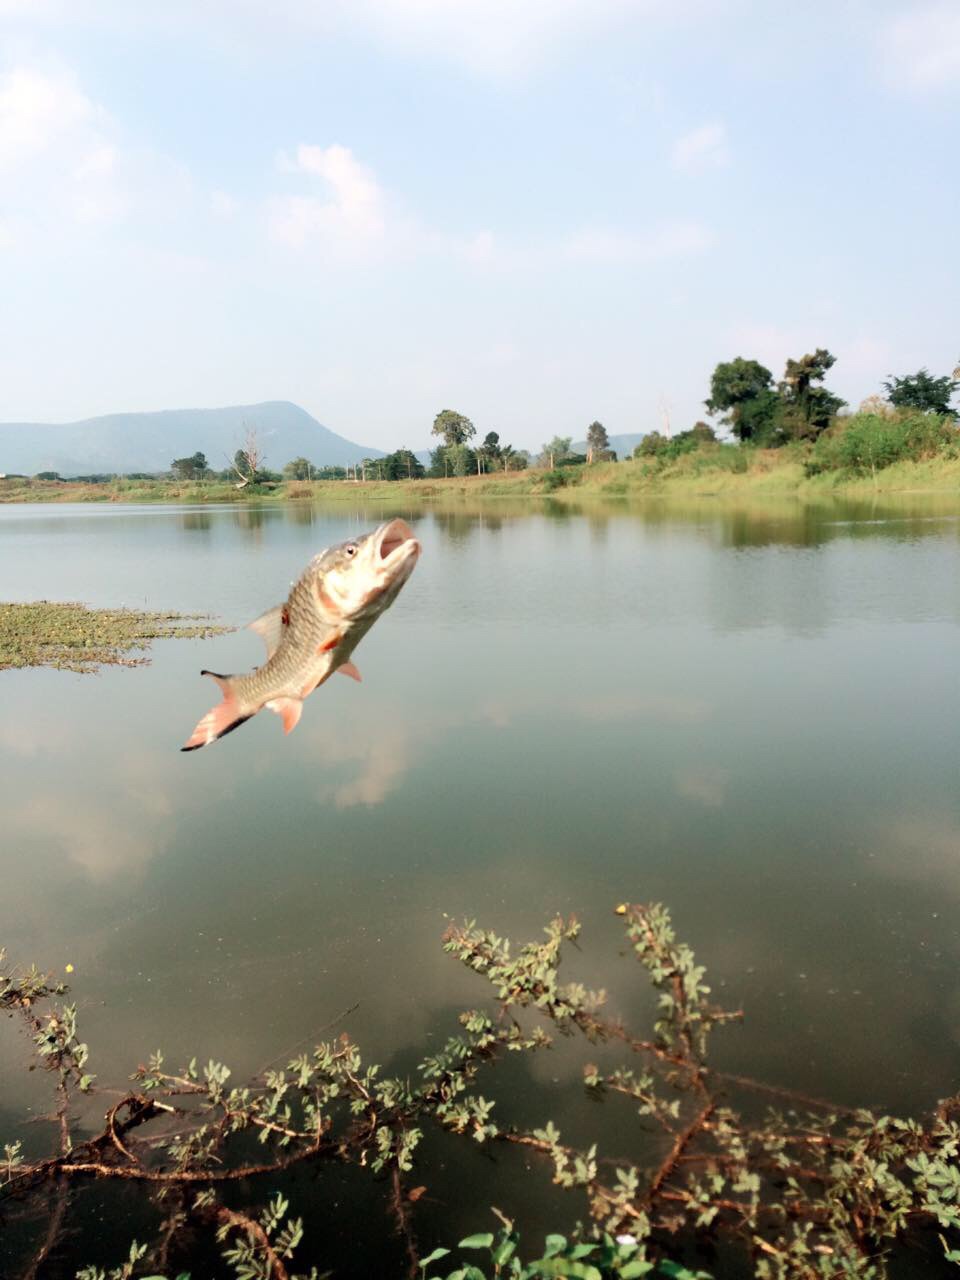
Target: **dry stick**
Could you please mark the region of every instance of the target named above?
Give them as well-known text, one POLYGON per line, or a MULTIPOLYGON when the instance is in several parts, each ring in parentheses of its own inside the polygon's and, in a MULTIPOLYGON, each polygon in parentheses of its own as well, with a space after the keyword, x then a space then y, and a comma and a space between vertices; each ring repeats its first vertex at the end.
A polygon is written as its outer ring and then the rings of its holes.
POLYGON ((652 1203, 663 1184, 675 1168, 680 1156, 689 1142, 704 1126, 715 1109, 715 1103, 711 1098, 695 1119, 677 1137, 671 1150, 654 1175, 645 1197, 648 1203, 652 1203))
POLYGON ((309 1041, 331 1029, 353 1013, 360 1007, 361 1002, 357 1001, 332 1019, 300 1039, 289 1049, 277 1054, 255 1073, 253 1079, 257 1079, 261 1076, 272 1066, 281 1059, 288 1059, 296 1050, 309 1041))
POLYGON ((24 1274, 22 1280, 36 1280, 60 1237, 67 1208, 67 1184, 63 1179, 57 1179, 55 1198, 55 1207, 50 1217, 44 1241, 32 1263, 24 1274))
MULTIPOLYGON (((24 1276, 24 1280, 36 1280, 41 1269, 55 1247, 60 1237, 67 1208, 68 1193, 66 1180, 58 1178, 56 1182, 55 1207, 49 1221, 44 1241, 36 1257, 24 1276)), ((69 1093, 63 1077, 57 1086, 60 1097, 57 1114, 59 1125, 61 1156, 65 1158, 69 1155, 71 1148, 68 1113, 69 1105, 69 1093)))
POLYGON ((849 1116, 855 1116, 858 1109, 836 1104, 786 1087, 767 1084, 754 1078, 733 1073, 707 1069, 705 1074, 715 1080, 735 1084, 745 1089, 768 1094, 796 1102, 801 1105, 849 1116))
POLYGON ((388 1208, 393 1213, 398 1234, 403 1237, 408 1261, 408 1276, 414 1280, 419 1269, 420 1259, 410 1214, 406 1205, 401 1176, 398 1167, 394 1164, 391 1171, 391 1195, 388 1208))
POLYGON ((219 1207, 214 1211, 217 1219, 228 1228, 232 1227, 244 1230, 252 1244, 255 1240, 260 1245, 268 1262, 273 1280, 289 1280, 288 1273, 283 1263, 272 1247, 268 1235, 260 1224, 243 1214, 223 1207, 219 1207))

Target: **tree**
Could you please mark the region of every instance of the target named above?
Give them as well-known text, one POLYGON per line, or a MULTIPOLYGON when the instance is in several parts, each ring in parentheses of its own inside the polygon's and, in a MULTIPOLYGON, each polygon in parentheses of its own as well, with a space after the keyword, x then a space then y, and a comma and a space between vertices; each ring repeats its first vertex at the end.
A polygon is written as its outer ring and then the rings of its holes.
POLYGON ((633 457, 647 457, 656 456, 663 452, 670 444, 669 438, 657 430, 645 434, 642 440, 634 447, 633 457))
POLYGON ((570 452, 572 437, 563 437, 555 436, 552 440, 542 446, 541 458, 545 463, 549 461, 549 468, 554 469, 558 461, 566 457, 570 452))
POLYGON ((705 422, 701 421, 697 421, 688 433, 681 434, 689 434, 698 446, 707 443, 715 443, 717 438, 713 428, 705 422))
POLYGON ((425 471, 424 466, 409 449, 402 447, 382 459, 382 470, 384 478, 390 481, 423 478, 425 471))
POLYGON ((477 451, 478 467, 481 463, 487 470, 493 462, 500 458, 502 450, 499 442, 500 438, 496 431, 489 431, 477 451))
POLYGON ((891 376, 883 385, 891 403, 898 408, 908 408, 956 418, 958 412, 950 406, 950 401, 960 385, 955 372, 954 376, 933 377, 925 367, 915 374, 898 377, 891 376))
POLYGON ((456 443, 447 446, 445 450, 446 460, 450 475, 461 477, 471 474, 476 468, 476 455, 469 447, 462 443, 456 443))
POLYGON ((310 461, 302 457, 298 457, 287 463, 283 469, 283 474, 286 479, 301 481, 314 479, 315 469, 310 461))
POLYGON ((718 363, 712 376, 710 397, 704 403, 710 415, 725 414, 724 420, 739 439, 765 442, 772 436, 780 399, 772 388, 773 377, 770 371, 755 360, 738 357, 731 361, 718 363))
POLYGON ((463 445, 476 434, 476 430, 470 419, 455 411, 446 409, 437 414, 433 424, 431 434, 441 437, 446 445, 463 445))
POLYGON ((595 459, 595 454, 609 450, 609 439, 605 428, 599 421, 595 421, 587 428, 587 461, 592 463, 595 459))
POLYGON ((207 459, 202 452, 198 451, 194 455, 174 460, 171 464, 171 468, 177 479, 186 480, 201 478, 205 475, 208 469, 207 459))
POLYGON ((829 425, 832 418, 846 402, 819 384, 836 361, 836 357, 826 349, 818 348, 813 354, 808 353, 796 360, 788 358, 783 378, 778 387, 784 410, 781 428, 784 435, 800 439, 813 439, 829 425))
POLYGON ((232 465, 234 470, 240 478, 240 483, 234 487, 241 489, 261 478, 261 471, 262 465, 265 460, 265 455, 256 427, 250 426, 246 428, 243 444, 235 453, 232 465))
POLYGON ((433 478, 439 478, 449 475, 449 464, 447 458, 447 450, 445 445, 441 444, 430 452, 430 462, 427 474, 433 478))

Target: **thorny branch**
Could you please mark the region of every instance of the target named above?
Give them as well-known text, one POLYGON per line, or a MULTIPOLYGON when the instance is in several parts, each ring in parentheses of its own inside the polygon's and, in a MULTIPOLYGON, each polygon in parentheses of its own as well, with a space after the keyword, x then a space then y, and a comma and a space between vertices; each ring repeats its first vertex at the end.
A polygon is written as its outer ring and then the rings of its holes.
POLYGON ((224 1258, 242 1275, 294 1280, 286 1266, 302 1236, 302 1221, 287 1218, 287 1203, 279 1193, 261 1215, 219 1203, 219 1187, 279 1176, 298 1164, 332 1160, 365 1168, 387 1179, 387 1207, 402 1238, 411 1277, 419 1270, 414 1194, 405 1195, 403 1175, 414 1167, 425 1124, 484 1143, 523 1147, 545 1160, 555 1184, 584 1194, 596 1240, 627 1231, 638 1249, 635 1264, 669 1255, 678 1233, 735 1238, 752 1253, 760 1280, 822 1280, 829 1275, 883 1277, 886 1253, 908 1243, 917 1224, 934 1224, 951 1259, 960 1233, 960 1096, 943 1101, 926 1123, 838 1108, 742 1077, 725 1076, 708 1066, 712 1029, 742 1015, 717 1009, 692 951, 676 939, 665 908, 654 904, 619 906, 628 939, 658 998, 653 1036, 637 1036, 604 1012, 605 994, 559 978, 564 947, 580 936, 577 919, 551 921, 544 940, 519 947, 471 923, 447 929, 443 948, 489 982, 498 1004, 493 1017, 473 1009, 460 1016, 460 1032, 420 1064, 414 1080, 392 1078, 367 1065, 347 1035, 290 1058, 282 1069, 266 1068, 244 1087, 231 1086, 229 1068, 213 1061, 168 1072, 159 1053, 135 1071, 136 1088, 111 1103, 99 1134, 73 1141, 70 1116, 71 1090, 106 1094, 86 1071, 87 1049, 77 1038, 74 1006, 57 1004, 43 1017, 36 1007, 66 993, 37 972, 6 971, 0 954, 0 1009, 21 1017, 45 1066, 57 1074, 59 1151, 43 1160, 25 1161, 14 1142, 0 1164, 0 1201, 57 1193, 44 1243, 26 1274, 34 1280, 62 1233, 70 1182, 84 1178, 121 1179, 179 1198, 155 1246, 164 1263, 176 1249, 176 1226, 215 1223, 224 1258), (568 1144, 550 1119, 532 1129, 498 1123, 495 1102, 475 1091, 479 1075, 507 1053, 545 1049, 551 1042, 542 1022, 564 1035, 626 1053, 627 1061, 608 1071, 586 1063, 583 1082, 594 1096, 615 1095, 637 1115, 631 1156, 614 1156, 568 1144), (779 1094, 806 1107, 747 1125, 723 1093, 730 1086, 742 1092, 779 1094), (248 1157, 251 1136, 265 1148, 261 1162, 248 1157))

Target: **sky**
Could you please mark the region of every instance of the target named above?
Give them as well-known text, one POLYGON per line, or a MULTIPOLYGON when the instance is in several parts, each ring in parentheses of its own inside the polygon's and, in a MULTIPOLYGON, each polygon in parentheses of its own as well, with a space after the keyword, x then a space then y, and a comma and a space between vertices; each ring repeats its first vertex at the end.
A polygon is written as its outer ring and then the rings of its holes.
POLYGON ((958 300, 960 2, 952 0, 528 0, 0 0, 0 421, 70 421, 102 413, 293 400, 341 436, 385 450, 426 445, 435 413, 451 407, 518 447, 534 448, 557 433, 580 439, 595 418, 612 433, 686 428, 701 416, 713 366, 738 355, 760 359, 779 377, 786 359, 824 345, 838 357, 828 383, 854 406, 891 374, 951 371, 960 359, 958 300))

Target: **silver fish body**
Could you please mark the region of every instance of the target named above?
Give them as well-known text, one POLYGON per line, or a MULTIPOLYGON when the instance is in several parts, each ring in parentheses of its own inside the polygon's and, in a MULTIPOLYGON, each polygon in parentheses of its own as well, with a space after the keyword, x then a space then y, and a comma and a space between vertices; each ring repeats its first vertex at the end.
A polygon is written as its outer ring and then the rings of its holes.
POLYGON ((232 731, 265 707, 282 716, 285 734, 291 732, 300 719, 304 699, 336 671, 360 680, 359 673, 350 659, 354 649, 379 616, 391 605, 414 569, 422 547, 405 521, 395 518, 368 534, 330 548, 314 558, 292 589, 286 602, 270 610, 250 625, 262 636, 267 648, 267 662, 247 674, 230 676, 206 671, 220 686, 224 700, 203 717, 182 750, 193 751, 232 731))

